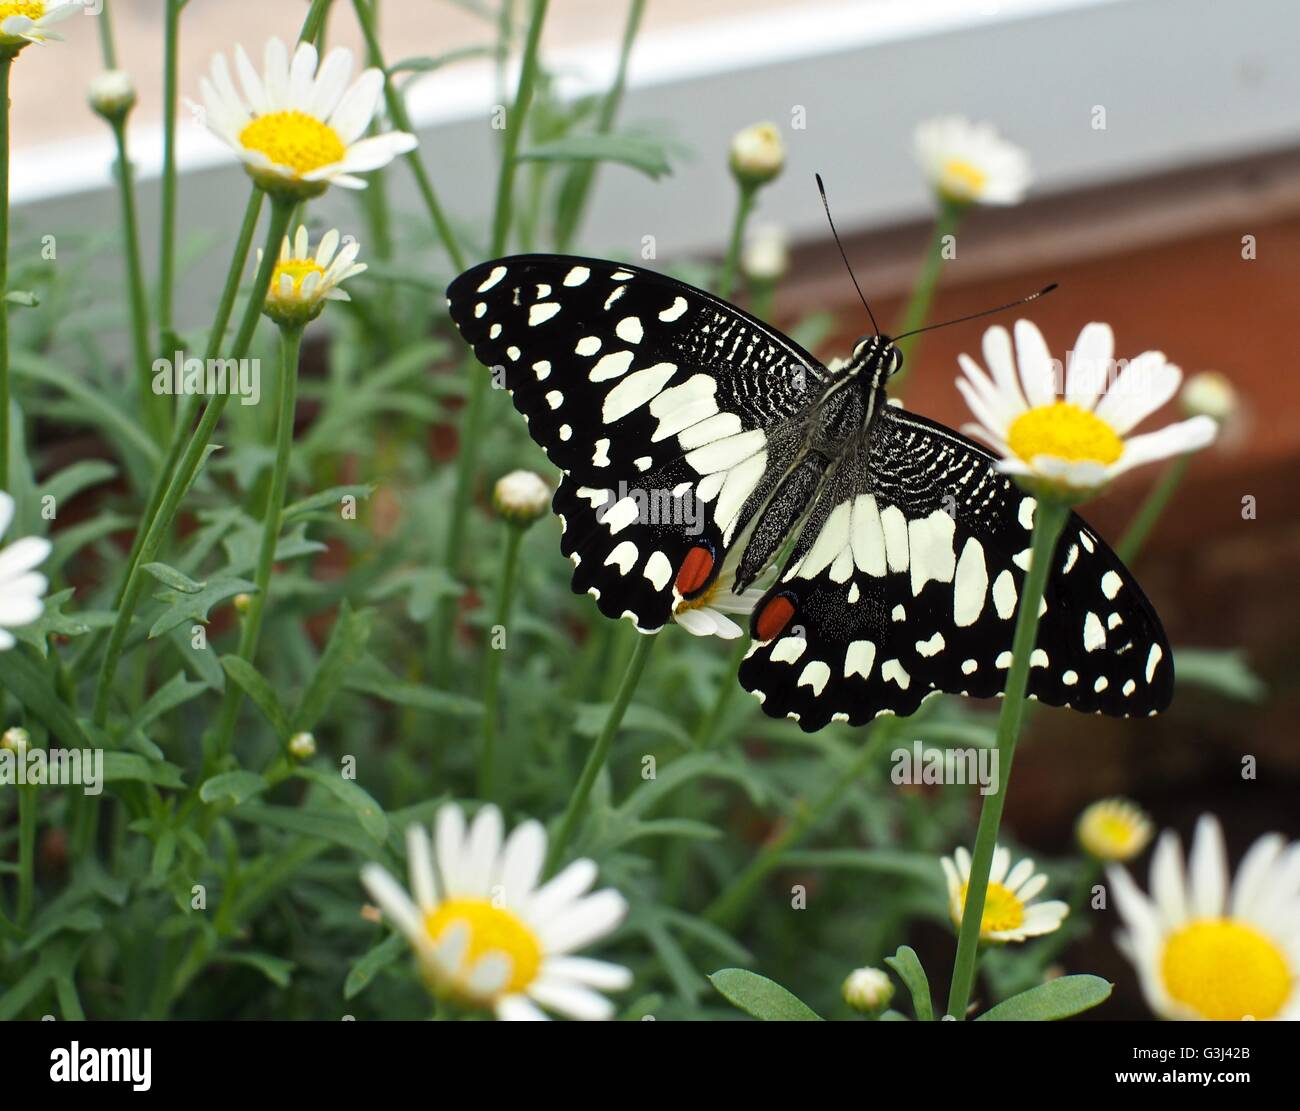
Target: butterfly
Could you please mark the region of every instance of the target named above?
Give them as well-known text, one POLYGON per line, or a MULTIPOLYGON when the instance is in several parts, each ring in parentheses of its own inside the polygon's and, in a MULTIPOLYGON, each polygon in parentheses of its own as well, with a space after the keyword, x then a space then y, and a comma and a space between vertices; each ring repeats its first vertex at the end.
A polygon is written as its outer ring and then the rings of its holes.
MULTIPOLYGON (((938 691, 989 698, 1005 688, 1018 598, 1025 580, 1036 501, 998 471, 990 451, 947 427, 887 402, 886 383, 903 358, 888 336, 865 336, 844 365, 830 369, 785 335, 722 299, 656 272, 605 260, 531 253, 484 262, 457 277, 447 290, 451 318, 480 361, 498 374, 534 438, 563 476, 553 498, 575 592, 592 594, 603 615, 630 619, 646 634, 725 589, 739 595, 777 565, 777 576, 751 609, 749 648, 738 677, 770 716, 793 718, 808 732, 838 720, 858 725, 887 712, 907 716, 938 691)), ((1154 714, 1172 698, 1173 658, 1159 619, 1130 572, 1085 521, 1072 514, 1059 541, 1045 593, 1029 679, 1029 695, 1052 705, 1118 716, 1154 714)))

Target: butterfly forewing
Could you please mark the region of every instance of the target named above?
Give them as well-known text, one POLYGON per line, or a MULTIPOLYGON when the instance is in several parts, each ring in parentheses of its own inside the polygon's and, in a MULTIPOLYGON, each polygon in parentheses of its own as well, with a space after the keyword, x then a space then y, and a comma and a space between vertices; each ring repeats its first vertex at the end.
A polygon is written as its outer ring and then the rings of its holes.
MULTIPOLYGON (((481 362, 498 373, 538 444, 565 474, 553 504, 564 525, 564 551, 575 564, 574 589, 594 594, 604 614, 631 617, 642 630, 659 629, 670 617, 682 570, 694 549, 704 553, 690 565, 714 578, 728 549, 796 454, 798 415, 808 408, 829 372, 796 344, 730 305, 673 279, 630 266, 591 259, 528 254, 485 263, 458 277, 447 290, 451 316, 481 362)), ((684 585, 702 587, 697 575, 684 585)))
MULTIPOLYGON (((837 719, 860 724, 881 713, 910 714, 936 690, 987 697, 1005 688, 1018 599, 1028 565, 1035 501, 994 469, 994 459, 984 449, 942 426, 891 407, 882 412, 869 440, 844 455, 817 502, 779 579, 754 611, 755 644, 740 670, 740 680, 773 716, 793 716, 810 731, 837 719), (786 618, 778 635, 758 637, 766 613, 786 618)), ((1050 704, 1117 715, 1146 715, 1166 708, 1172 695, 1172 660, 1160 622, 1131 575, 1086 524, 1073 515, 1063 532, 1047 587, 1030 676, 1030 694, 1050 704)))

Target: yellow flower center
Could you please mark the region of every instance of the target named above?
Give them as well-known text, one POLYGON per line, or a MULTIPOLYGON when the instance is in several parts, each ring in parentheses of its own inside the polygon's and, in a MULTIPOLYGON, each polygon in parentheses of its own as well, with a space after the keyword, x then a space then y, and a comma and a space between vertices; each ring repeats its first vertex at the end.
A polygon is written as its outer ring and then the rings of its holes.
MULTIPOLYGON (((1016 929, 1024 923, 1024 905, 1018 897, 1002 884, 990 882, 987 887, 985 903, 981 923, 981 936, 987 936, 992 933, 1016 929)), ((968 885, 963 885, 960 895, 962 908, 965 909, 968 885)))
POLYGON ((302 285, 307 276, 313 273, 323 275, 326 271, 312 258, 303 259, 291 258, 278 262, 273 273, 270 288, 270 294, 273 298, 279 295, 281 277, 286 274, 290 276, 293 288, 293 295, 297 296, 301 293, 302 285))
POLYGON ((510 977, 499 994, 511 994, 524 990, 538 974, 543 954, 541 943, 531 929, 510 911, 497 907, 485 899, 465 898, 446 900, 425 918, 425 927, 430 937, 436 942, 448 928, 460 924, 468 929, 469 938, 464 957, 464 967, 473 968, 482 957, 495 953, 508 957, 511 963, 510 977))
POLYGON ((1008 444, 1015 453, 1027 462, 1043 455, 1071 461, 1093 461, 1109 465, 1119 459, 1123 450, 1123 441, 1108 424, 1093 413, 1071 402, 1057 401, 1052 404, 1031 409, 1017 417, 1011 424, 1007 437, 1008 444))
POLYGON ((967 200, 977 198, 982 192, 987 181, 987 175, 977 166, 966 160, 955 158, 947 161, 943 166, 942 181, 944 191, 959 200, 967 200))
POLYGON ((272 112, 254 119, 240 132, 239 141, 245 148, 263 153, 275 164, 287 167, 301 175, 342 160, 346 152, 344 144, 332 127, 311 116, 296 110, 272 112))
POLYGON ((1289 998, 1295 984, 1284 954, 1273 941, 1249 925, 1232 919, 1199 919, 1168 937, 1161 962, 1161 973, 1169 996, 1210 1020, 1240 1020, 1248 1016, 1258 1020, 1275 1018, 1289 998))
POLYGON ((0 3, 0 23, 13 16, 25 16, 34 21, 39 20, 45 13, 45 5, 44 0, 5 0, 0 3))
POLYGON ((1079 827, 1079 839, 1088 852, 1099 859, 1110 860, 1125 860, 1137 854, 1145 845, 1148 832, 1139 818, 1124 811, 1097 809, 1085 813, 1079 827))

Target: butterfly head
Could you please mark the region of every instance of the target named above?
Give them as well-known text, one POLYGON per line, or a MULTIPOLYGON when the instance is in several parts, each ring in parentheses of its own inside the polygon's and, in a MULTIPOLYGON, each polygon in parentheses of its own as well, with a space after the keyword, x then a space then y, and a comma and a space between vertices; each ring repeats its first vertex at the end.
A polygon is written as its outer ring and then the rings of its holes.
POLYGON ((885 335, 870 334, 859 339, 854 346, 852 356, 846 370, 849 374, 862 379, 873 389, 883 388, 888 379, 903 366, 903 356, 890 337, 885 335))

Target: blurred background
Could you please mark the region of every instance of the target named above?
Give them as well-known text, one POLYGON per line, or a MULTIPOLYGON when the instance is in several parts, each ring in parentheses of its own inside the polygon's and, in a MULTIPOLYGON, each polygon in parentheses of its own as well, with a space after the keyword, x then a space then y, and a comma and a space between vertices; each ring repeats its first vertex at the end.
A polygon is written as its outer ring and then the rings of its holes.
MULTIPOLYGON (((1300 391, 1294 326, 1300 317, 1300 11, 1291 0, 1065 0, 797 3, 792 0, 650 0, 630 68, 622 125, 670 137, 679 153, 671 175, 656 182, 623 167, 602 167, 590 215, 577 240, 583 252, 663 266, 722 253, 736 200, 724 163, 731 134, 761 119, 778 124, 789 150, 785 174, 762 194, 754 222, 780 227, 791 244, 789 269, 771 309, 775 323, 815 339, 820 356, 843 354, 868 324, 828 235, 812 175, 823 173, 848 254, 881 322, 897 320, 932 230, 932 199, 910 153, 917 121, 953 112, 988 121, 1030 153, 1037 186, 1019 207, 971 211, 961 227, 956 258, 944 264, 932 321, 978 311, 1057 281, 1062 288, 1032 310, 1054 353, 1064 353, 1088 320, 1110 322, 1122 357, 1160 348, 1187 371, 1218 370, 1237 388, 1241 407, 1217 446, 1201 454, 1135 567, 1178 648, 1240 648, 1248 671, 1214 693, 1184 685, 1171 712, 1140 727, 1061 713, 1040 713, 1021 749, 1007 819, 1020 841, 1048 855, 1068 852, 1073 816, 1100 795, 1127 794, 1185 836, 1205 809, 1222 816, 1235 861, 1252 838, 1273 828, 1300 837, 1300 591, 1295 584, 1300 558, 1300 391), (1257 778, 1243 778, 1243 757, 1257 760, 1257 778)), ((506 98, 491 47, 496 9, 467 0, 384 0, 380 31, 388 60, 455 56, 413 79, 409 97, 424 160, 469 244, 481 242, 491 192, 482 185, 496 149, 490 110, 506 98)), ((14 89, 13 186, 26 234, 108 225, 114 218, 108 130, 84 106, 84 84, 103 66, 93 18, 64 24, 65 47, 26 54, 14 89)), ((606 86, 613 71, 626 6, 609 0, 553 0, 544 43, 560 97, 606 86)), ((130 130, 146 214, 157 204, 162 26, 158 0, 114 0, 119 65, 132 73, 142 96, 130 130)), ((294 32, 306 6, 299 0, 192 0, 186 11, 181 95, 194 97, 212 53, 294 32)), ((241 171, 193 120, 180 133, 181 227, 208 235, 236 227, 246 196, 241 171)), ((925 336, 908 383, 908 406, 954 425, 967 418, 953 383, 959 351, 977 351, 983 322, 925 336)), ((1159 474, 1151 467, 1125 479, 1084 514, 1113 543, 1159 474)), ((1117 1000, 1105 1017, 1146 1013, 1103 930, 1073 962, 1118 981, 1117 1000)), ((224 261, 184 272, 179 313, 187 327, 201 321, 224 261)), ((321 207, 342 226, 360 223, 356 200, 333 190, 321 207)), ((421 255, 432 305, 451 271, 442 254, 421 255)), ((416 208, 406 174, 388 174, 394 204, 416 208)), ((338 20, 337 42, 362 49, 351 20, 338 20)), ((154 219, 143 220, 145 257, 155 258, 154 219)))

